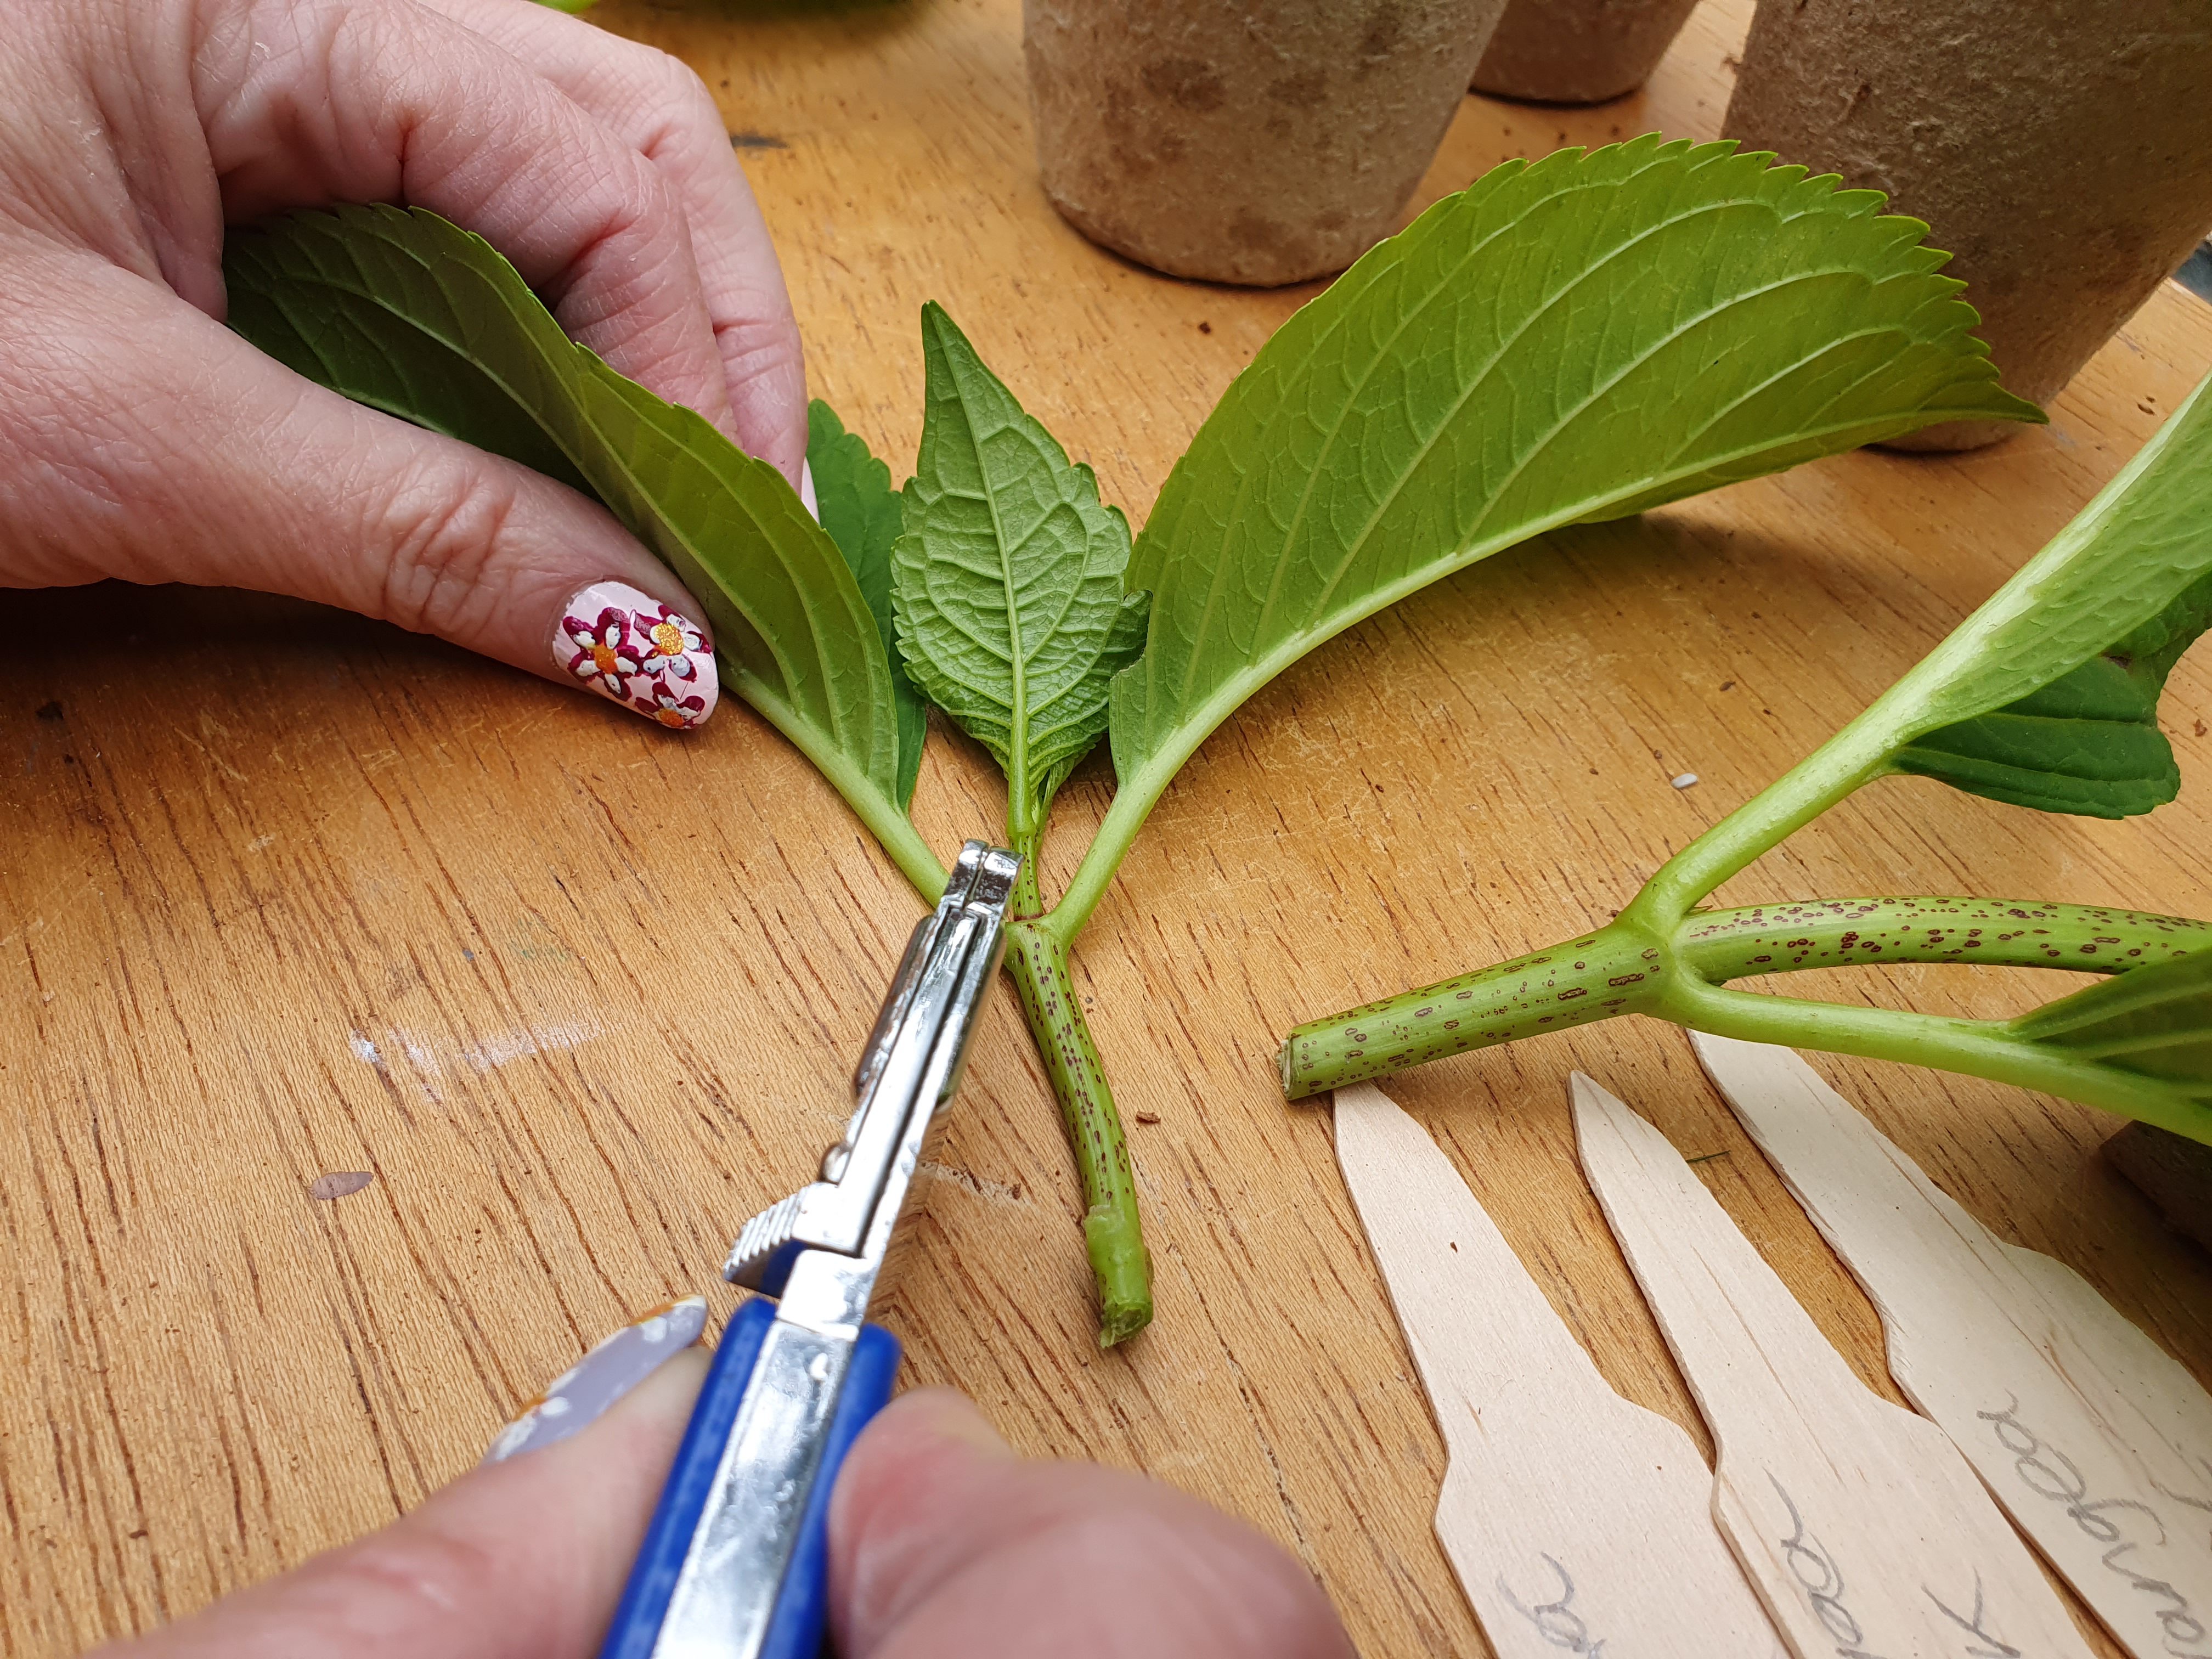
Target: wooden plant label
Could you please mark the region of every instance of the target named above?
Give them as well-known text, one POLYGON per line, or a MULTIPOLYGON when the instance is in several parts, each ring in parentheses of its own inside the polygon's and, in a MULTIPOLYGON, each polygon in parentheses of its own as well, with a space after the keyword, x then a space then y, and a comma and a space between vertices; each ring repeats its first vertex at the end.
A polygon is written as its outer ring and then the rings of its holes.
POLYGON ((1335 1091, 1336 1152, 1446 1443, 1449 1460, 1437 1514, 1437 1533, 1499 1659, 1778 1659, 1786 1652, 1712 1521, 1713 1478, 1687 1434, 1676 1424, 1624 1400, 1606 1382, 1442 1152, 1419 1126, 1370 1085, 1335 1091))
POLYGON ((2087 1659, 2090 1650, 2034 1560, 1942 1429, 1868 1390, 1662 1134, 1579 1073, 1571 1085, 1584 1170, 1719 1445, 1716 1517, 1798 1659, 2087 1659))
POLYGON ((2136 1659, 2203 1659, 2212 1653, 2212 1398, 2187 1370, 2062 1262, 2001 1240, 1966 1212, 1799 1057, 1787 1048, 1692 1034, 1699 1058, 1750 1133, 1872 1299, 1884 1324, 1890 1370, 1907 1398, 1951 1436, 1999 1503, 2136 1659))

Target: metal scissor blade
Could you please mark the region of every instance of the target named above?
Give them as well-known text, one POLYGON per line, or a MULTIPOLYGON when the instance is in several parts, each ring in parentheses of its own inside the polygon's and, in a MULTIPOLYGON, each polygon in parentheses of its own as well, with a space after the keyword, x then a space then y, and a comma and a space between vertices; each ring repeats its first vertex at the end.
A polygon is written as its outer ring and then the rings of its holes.
POLYGON ((747 1287, 777 1291, 798 1253, 811 1248, 856 1255, 866 1249, 876 1213, 901 1157, 909 1154, 916 1112, 926 1121, 957 1086, 981 1001, 1003 954, 1005 915, 1020 862, 1012 853, 971 841, 963 849, 937 908, 915 928, 854 1075, 856 1109, 843 1137, 824 1154, 820 1178, 754 1217, 743 1228, 726 1265, 725 1276, 747 1287))
POLYGON ((600 1659, 817 1659, 828 1603, 827 1499, 845 1450, 890 1395, 899 1353, 896 1338, 866 1318, 933 1119, 957 1087, 976 1018, 1004 955, 1006 916, 1020 861, 1014 853, 969 842, 939 904, 912 936, 855 1074, 856 1109, 844 1136, 824 1157, 819 1178, 746 1224, 725 1273, 772 1297, 746 1303, 732 1320, 714 1359, 600 1659))

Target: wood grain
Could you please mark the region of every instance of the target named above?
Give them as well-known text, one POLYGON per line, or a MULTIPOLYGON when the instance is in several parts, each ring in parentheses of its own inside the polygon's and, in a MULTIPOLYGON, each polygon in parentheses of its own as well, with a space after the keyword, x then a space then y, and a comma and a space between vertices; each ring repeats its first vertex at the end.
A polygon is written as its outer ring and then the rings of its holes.
POLYGON ((2087 1656, 2066 1610, 1966 1458, 1934 1422, 1875 1395, 1859 1380, 1665 1137, 1623 1103, 1577 1072, 1570 1081, 1583 1167, 1717 1441, 1713 1515, 1798 1659, 1954 1659, 1964 1654, 2087 1656))
POLYGON ((1500 1659, 1555 1659, 1559 1650, 1595 1655, 1630 1649, 1645 1659, 1787 1659, 1788 1652, 1713 1521, 1714 1474, 1678 1425, 1625 1401, 1607 1385, 1443 1154, 1421 1127, 1371 1084, 1335 1091, 1333 1110, 1337 1158, 1437 1421, 1449 1457, 1436 1512, 1436 1531, 1500 1659))
MULTIPOLYGON (((802 1180, 845 1118, 844 1080, 915 908, 835 798, 765 726, 733 708, 690 741, 432 642, 313 608, 240 596, 107 588, 15 598, 0 695, 9 855, 0 862, 0 1653, 43 1659, 186 1610, 385 1519, 469 1466, 508 1413, 632 1312, 705 1286, 742 1218, 802 1180), (366 1170, 370 1185, 325 1202, 309 1182, 366 1170)), ((1158 1323, 1123 1352, 1097 1353, 1068 1155, 1009 997, 990 1012, 918 1220, 913 1266, 882 1313, 907 1341, 911 1379, 961 1383, 1024 1449, 1139 1466, 1255 1521, 1320 1575, 1368 1654, 1486 1651, 1429 1526, 1443 1449, 1335 1168, 1326 1119, 1279 1100, 1272 1052, 1298 1020, 1558 939, 1623 904, 1659 860, 1819 742, 1913 661, 2090 497, 2212 362, 2212 310, 2169 285, 2057 403, 2051 427, 1957 459, 1853 454, 1623 523, 1559 533, 1449 580, 1329 643, 1223 727, 1170 791, 1080 945, 1078 977, 1131 1128, 1158 1273, 1158 1323)), ((1016 0, 603 0, 604 25, 683 52, 721 98, 787 267, 818 392, 902 465, 920 434, 919 305, 944 301, 995 368, 1138 520, 1225 383, 1300 299, 1160 280, 1083 243, 1043 202, 1029 150, 1016 0)), ((1446 1062, 1396 1084, 1617 1390, 1704 1433, 1576 1167, 1559 1079, 1575 1064, 1602 1073, 1704 1162, 1699 1173, 1869 1382, 1883 1375, 1875 1316, 1667 1028, 1625 1023, 1446 1062)), ((2165 710, 2189 782, 2179 805, 2124 824, 2051 820, 1908 781, 1882 784, 1729 885, 1725 902, 1887 890, 1983 890, 2212 915, 2210 658, 2176 672, 2165 710)), ((2109 1118, 1996 1085, 1821 1059, 1819 1067, 1972 1214, 2073 1267, 2201 1376, 2212 1372, 2212 1267, 2095 1158, 2109 1118)), ((1507 156, 1637 133, 1715 134, 1747 8, 1712 0, 1641 95, 1588 112, 1468 101, 1423 191, 1425 202, 1507 156)), ((1991 1014, 2048 994, 2052 980, 1930 969, 1820 976, 1790 989, 1991 1014)), ((972 752, 940 738, 921 779, 917 817, 939 848, 994 822, 996 794, 972 752)), ((1064 880, 1110 787, 1094 766, 1065 788, 1046 875, 1064 880)))

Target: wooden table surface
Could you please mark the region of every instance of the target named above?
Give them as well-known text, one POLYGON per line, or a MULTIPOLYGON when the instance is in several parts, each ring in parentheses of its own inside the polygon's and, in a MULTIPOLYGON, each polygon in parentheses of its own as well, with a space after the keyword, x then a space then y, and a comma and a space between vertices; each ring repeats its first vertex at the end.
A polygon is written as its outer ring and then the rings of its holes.
MULTIPOLYGON (((21 597, 0 695, 9 853, 0 866, 0 1652, 33 1659, 156 1622, 386 1519, 471 1464, 501 1420, 599 1334, 664 1297, 708 1287, 737 1222, 805 1176, 846 1114, 842 1081, 916 906, 825 784, 741 706, 686 739, 441 645, 315 608, 236 595, 114 591, 21 597), (374 1180, 334 1201, 310 1196, 316 1176, 359 1170, 374 1180)), ((1166 796, 1080 946, 1080 983, 1132 1132, 1158 1273, 1158 1322, 1123 1350, 1097 1352, 1068 1153, 1012 997, 996 1000, 915 1228, 922 1249, 880 1314, 908 1342, 909 1380, 961 1384, 1023 1449, 1140 1467, 1256 1522, 1319 1575, 1369 1654, 1486 1651, 1431 1533, 1440 1443, 1334 1166, 1326 1112, 1280 1101, 1272 1054, 1297 1020, 1559 939, 1621 905, 1652 867, 1858 710, 2065 521, 2212 364, 2212 312, 2168 284, 2060 400, 2050 428, 1963 459, 1846 456, 1624 523, 1556 534, 1437 586, 1319 650, 1227 724, 1166 796)), ((1015 0, 606 0, 599 21, 683 53, 719 93, 784 255, 821 395, 902 470, 919 437, 918 306, 942 300, 1018 392, 1137 519, 1229 378, 1308 291, 1245 293, 1163 280, 1094 249, 1055 218, 1035 182, 1015 0)), ((1439 1064, 1391 1085, 1446 1146, 1605 1373, 1627 1395, 1705 1433, 1575 1165, 1562 1079, 1577 1064, 1656 1120, 1700 1172, 1864 1376, 1886 1387, 1872 1312, 1706 1085, 1673 1028, 1627 1021, 1439 1064)), ((1963 890, 2211 914, 2212 657, 2179 671, 2165 709, 2189 784, 2179 805, 2124 824, 2045 818, 1905 780, 1874 789, 1724 890, 1726 900, 1963 890)), ((2096 1157, 2115 1121, 2069 1103, 1884 1065, 1822 1059, 1820 1067, 1981 1218, 2072 1264, 2202 1374, 2212 1370, 2212 1268, 2096 1157)), ((1635 134, 1714 135, 1748 5, 1710 0, 1646 94, 1587 112, 1468 101, 1423 191, 1428 201, 1505 157, 1635 134)), ((1996 972, 1928 968, 1791 988, 1990 1014, 2059 988, 1996 972)), ((923 774, 915 817, 940 850, 995 824, 994 790, 974 753, 940 735, 923 774)), ((1064 879, 1109 787, 1095 767, 1067 789, 1048 873, 1064 879)))

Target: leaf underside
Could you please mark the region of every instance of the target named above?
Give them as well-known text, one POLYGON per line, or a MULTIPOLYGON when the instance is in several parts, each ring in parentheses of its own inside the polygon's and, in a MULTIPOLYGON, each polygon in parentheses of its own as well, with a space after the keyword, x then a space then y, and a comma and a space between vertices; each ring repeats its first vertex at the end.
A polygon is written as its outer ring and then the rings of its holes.
POLYGON ((696 412, 665 403, 572 343, 509 264, 481 239, 424 210, 378 206, 301 213, 229 237, 224 254, 234 329, 302 374, 360 401, 526 464, 592 494, 679 575, 708 609, 726 682, 783 731, 848 793, 864 789, 896 801, 902 771, 899 725, 890 657, 847 560, 772 465, 745 454, 696 412))
POLYGON ((2212 1105, 2212 953, 2198 952, 2174 961, 2136 969, 2045 1006, 2010 1023, 2009 1034, 2069 1051, 2111 1067, 2158 1079, 2171 1085, 2179 1100, 2212 1105))
POLYGON ((2040 420, 2039 411, 2002 390, 1956 281, 1936 274, 1948 256, 1921 245, 1923 224, 1877 213, 1881 198, 1721 144, 1663 143, 1656 137, 1502 166, 1374 250, 1279 331, 1229 390, 1169 479, 1133 554, 1128 583, 1155 593, 1146 655, 1114 684, 1111 726, 1115 763, 1125 781, 1148 763, 1170 769, 1257 686, 1308 649, 1376 610, 1472 561, 1562 525, 1614 518, 1932 423, 1960 419, 2040 420))
POLYGON ((1073 461, 1042 424, 1026 413, 939 306, 923 308, 927 403, 916 475, 904 490, 904 532, 894 548, 893 596, 902 659, 924 693, 989 750, 1009 779, 1009 828, 1018 842, 1039 832, 1052 793, 1106 728, 1109 682, 1143 648, 1146 598, 1123 592, 1131 540, 1124 515, 1101 501, 1092 470, 1073 461))
POLYGON ((810 403, 808 456, 822 525, 845 556, 881 636, 891 670, 896 702, 899 759, 896 799, 903 810, 910 804, 927 738, 927 706, 905 670, 896 646, 892 596, 892 549, 902 526, 902 497, 891 483, 889 466, 872 454, 861 437, 847 430, 831 406, 816 398, 810 403))

